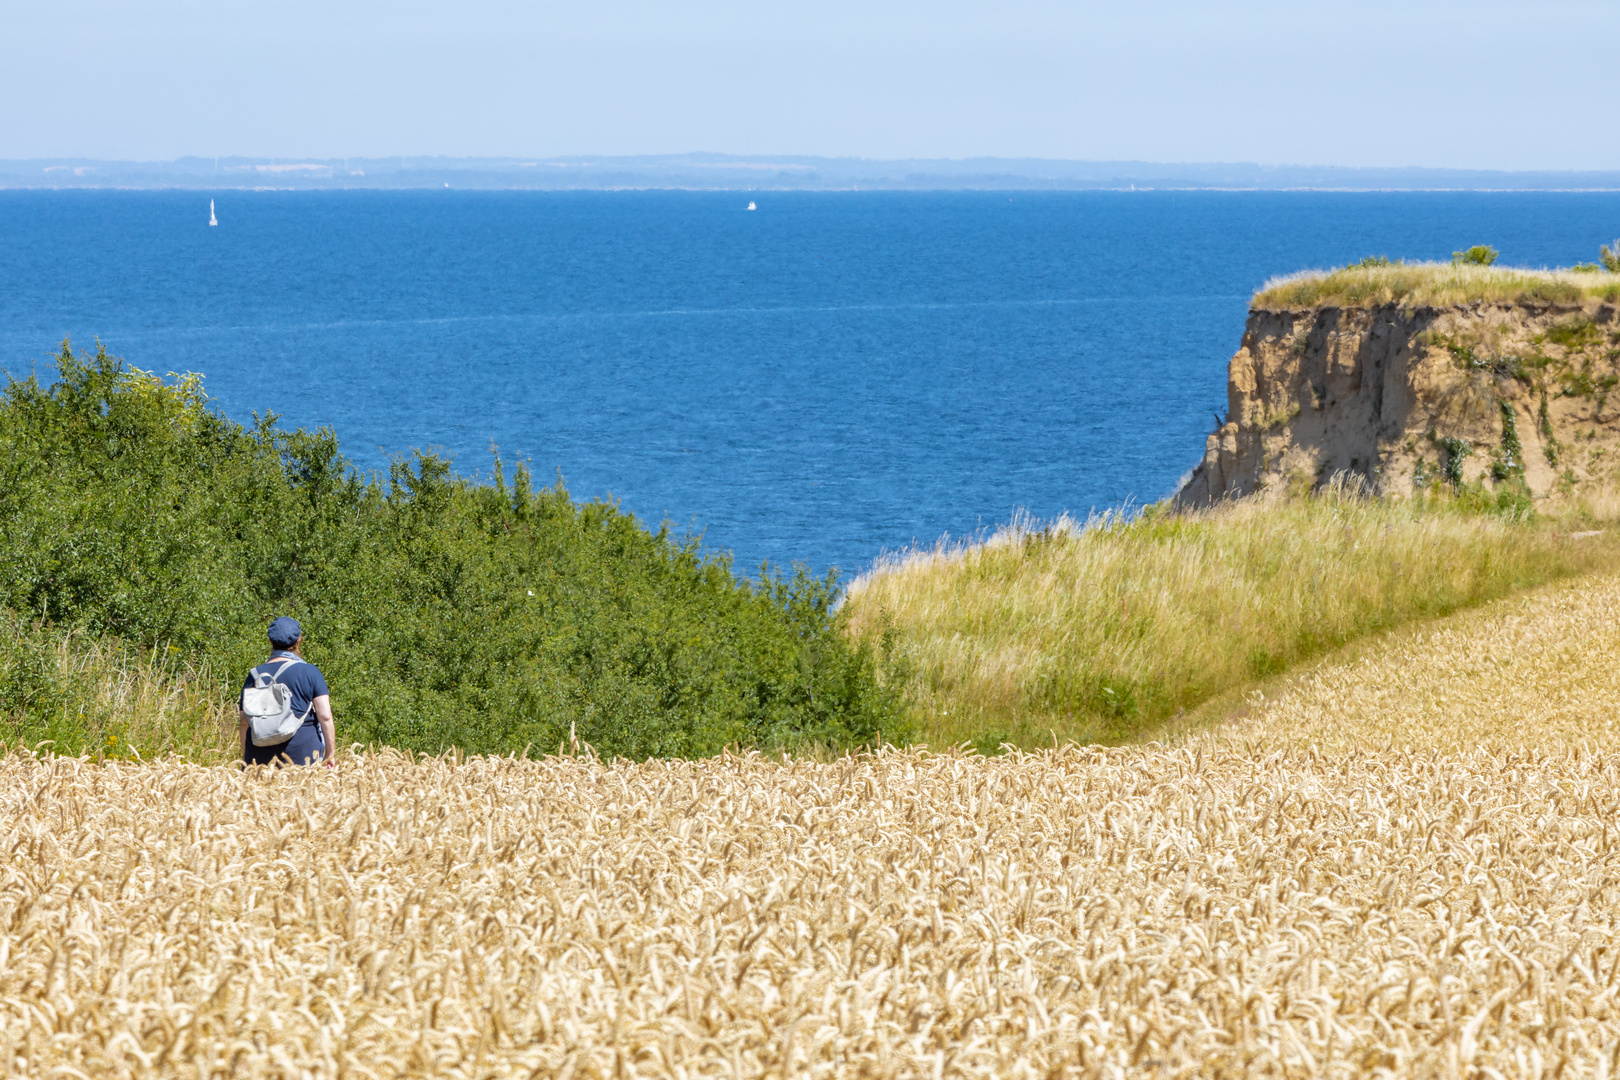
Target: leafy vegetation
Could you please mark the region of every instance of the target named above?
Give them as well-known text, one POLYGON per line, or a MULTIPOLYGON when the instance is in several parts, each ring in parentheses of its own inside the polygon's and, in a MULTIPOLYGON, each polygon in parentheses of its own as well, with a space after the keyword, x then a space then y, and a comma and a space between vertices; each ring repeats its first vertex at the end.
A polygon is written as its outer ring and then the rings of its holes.
POLYGON ((1522 444, 1517 432, 1516 416, 1511 403, 1499 400, 1498 405, 1502 423, 1502 437, 1497 456, 1492 465, 1492 477, 1497 481, 1523 481, 1523 457, 1522 444))
POLYGON ((1475 245, 1466 249, 1454 252, 1452 260, 1454 264, 1463 265, 1492 266, 1497 260, 1500 254, 1495 248, 1488 245, 1475 245))
POLYGON ((1547 394, 1544 387, 1540 395, 1538 414, 1538 427, 1541 435, 1544 455, 1549 466, 1557 468, 1562 445, 1556 437, 1550 418, 1547 394))
POLYGON ((198 668, 194 659, 166 643, 141 649, 119 640, 41 623, 0 608, 0 718, 10 721, 10 734, 34 744, 48 741, 64 750, 120 758, 179 749, 194 759, 217 760, 241 754, 234 737, 236 729, 233 690, 198 668))
POLYGON ((1465 441, 1454 436, 1445 436, 1436 438, 1444 454, 1441 466, 1442 477, 1454 488, 1459 487, 1463 482, 1463 466, 1465 459, 1472 454, 1472 447, 1465 441))
POLYGON ((851 746, 906 736, 906 720, 879 677, 879 643, 852 646, 839 627, 833 579, 766 574, 754 585, 691 540, 648 530, 609 503, 575 503, 561 485, 537 490, 521 466, 509 478, 497 459, 493 484, 479 486, 453 475, 447 460, 422 452, 396 463, 386 477, 363 478, 342 459, 333 432, 285 431, 269 416, 246 428, 210 409, 197 375, 167 381, 126 367, 105 353, 76 355, 64 344, 56 384, 10 380, 0 401, 0 713, 14 740, 54 739, 59 750, 203 751, 228 746, 235 718, 228 707, 246 668, 263 659, 268 618, 292 613, 306 628, 307 654, 332 684, 340 739, 432 752, 453 746, 484 752, 553 750, 573 733, 606 755, 700 755, 730 744, 851 746), (120 671, 163 690, 145 694, 169 703, 155 713, 105 689, 120 671))

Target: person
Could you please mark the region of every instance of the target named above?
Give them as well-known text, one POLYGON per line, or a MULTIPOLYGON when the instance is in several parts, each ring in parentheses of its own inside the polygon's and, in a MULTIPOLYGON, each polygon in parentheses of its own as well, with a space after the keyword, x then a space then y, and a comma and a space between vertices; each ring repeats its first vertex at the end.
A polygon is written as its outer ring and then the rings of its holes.
POLYGON ((313 764, 321 760, 329 768, 335 766, 335 728, 328 686, 321 672, 302 657, 302 629, 297 620, 281 615, 269 625, 268 636, 272 651, 268 660, 251 671, 244 683, 244 690, 254 685, 256 674, 261 672, 271 675, 291 691, 293 713, 306 719, 288 742, 267 746, 255 746, 249 736, 249 719, 239 706, 239 732, 243 748, 243 759, 246 764, 313 764))

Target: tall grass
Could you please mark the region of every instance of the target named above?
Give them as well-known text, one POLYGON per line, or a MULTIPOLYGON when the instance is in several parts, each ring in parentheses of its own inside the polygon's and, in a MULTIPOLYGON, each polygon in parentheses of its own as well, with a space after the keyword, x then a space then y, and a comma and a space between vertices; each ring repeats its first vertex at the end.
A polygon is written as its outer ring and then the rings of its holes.
POLYGON ((204 761, 218 760, 235 753, 234 689, 202 670, 177 649, 165 646, 137 648, 112 638, 43 627, 0 609, 0 739, 7 743, 34 746, 44 743, 106 757, 147 758, 176 753, 204 761))
POLYGON ((1057 740, 1119 742, 1140 736, 1186 709, 1373 632, 1480 603, 1522 587, 1612 564, 1620 545, 1603 534, 1571 541, 1564 526, 1487 513, 1450 498, 1416 501, 1373 500, 1334 493, 1288 503, 1233 503, 1177 517, 1153 509, 1133 521, 1112 517, 1042 528, 1014 526, 982 544, 906 552, 852 583, 844 608, 857 639, 893 638, 905 690, 933 746, 969 741, 986 750, 1006 741, 1027 746, 1057 740))
POLYGON ((1447 306, 1479 302, 1532 303, 1574 303, 1589 298, 1611 300, 1620 299, 1620 274, 1584 271, 1548 270, 1442 263, 1358 264, 1329 271, 1307 271, 1270 280, 1252 298, 1252 307, 1268 309, 1326 306, 1374 306, 1397 303, 1407 306, 1447 306))

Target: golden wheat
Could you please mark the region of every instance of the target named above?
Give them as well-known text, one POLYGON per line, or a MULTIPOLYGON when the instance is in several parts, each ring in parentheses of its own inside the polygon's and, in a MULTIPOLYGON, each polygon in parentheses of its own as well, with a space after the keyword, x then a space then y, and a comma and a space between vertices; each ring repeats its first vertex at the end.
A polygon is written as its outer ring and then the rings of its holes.
POLYGON ((1357 1076, 1379 1069, 1412 1076, 1605 1074, 1620 1047, 1619 761, 1593 754, 1273 751, 1229 743, 1202 748, 1073 749, 998 758, 891 751, 821 763, 771 761, 752 754, 702 761, 604 764, 589 758, 414 760, 392 753, 344 757, 338 771, 249 772, 170 761, 138 765, 13 754, 0 762, 0 1070, 28 1077, 182 1076, 1357 1076))
POLYGON ((1356 747, 1424 747, 1459 750, 1475 747, 1620 748, 1620 576, 1609 572, 1507 598, 1453 617, 1406 629, 1370 643, 1357 656, 1341 658, 1295 676, 1276 690, 1251 693, 1245 718, 1224 725, 1217 734, 1224 738, 1335 750, 1356 747))

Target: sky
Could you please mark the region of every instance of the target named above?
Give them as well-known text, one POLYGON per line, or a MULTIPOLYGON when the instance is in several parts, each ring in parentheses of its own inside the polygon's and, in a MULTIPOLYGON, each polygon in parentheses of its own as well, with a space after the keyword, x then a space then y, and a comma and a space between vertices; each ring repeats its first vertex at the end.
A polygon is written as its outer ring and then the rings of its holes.
POLYGON ((622 0, 237 0, 228 4, 195 0, 0 0, 0 158, 77 157, 160 161, 186 155, 313 157, 421 155, 532 157, 709 152, 902 158, 1029 157, 1094 160, 1526 169, 1620 169, 1614 114, 1620 17, 1617 0, 1338 2, 966 0, 817 0, 801 3, 622 0))

